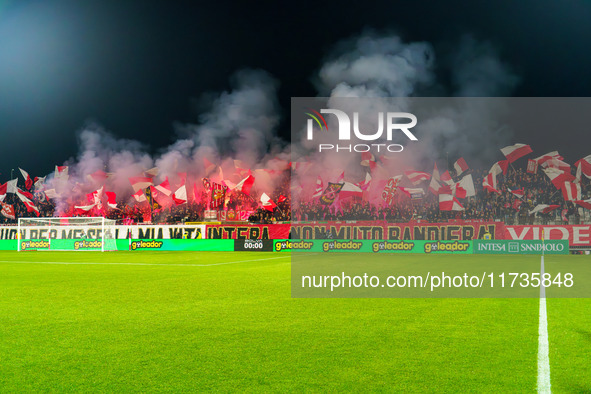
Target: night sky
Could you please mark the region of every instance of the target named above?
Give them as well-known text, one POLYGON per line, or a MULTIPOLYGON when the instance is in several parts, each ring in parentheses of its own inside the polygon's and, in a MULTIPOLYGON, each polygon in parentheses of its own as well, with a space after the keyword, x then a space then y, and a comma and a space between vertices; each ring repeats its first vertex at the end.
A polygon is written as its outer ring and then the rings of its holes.
MULTIPOLYGON (((312 79, 337 42, 357 35, 368 29, 399 34, 406 41, 429 41, 441 57, 437 60, 444 66, 446 50, 466 34, 493 44, 500 57, 520 79, 512 96, 590 96, 591 89, 591 1, 514 0, 480 1, 360 1, 272 2, 183 1, 0 0, 0 134, 4 140, 0 161, 0 179, 7 181, 11 168, 24 167, 34 176, 45 174, 77 153, 77 132, 89 121, 96 121, 117 136, 142 141, 153 153, 175 141, 175 123, 197 123, 203 98, 229 89, 230 75, 243 68, 261 68, 280 81, 279 100, 282 110, 279 135, 289 139, 289 104, 291 96, 316 96, 312 79)), ((571 163, 591 152, 580 141, 590 141, 588 130, 569 131, 557 148, 571 163)), ((553 138, 557 130, 549 127, 536 136, 519 134, 514 142, 539 143, 553 138)), ((442 66, 438 77, 444 85, 448 76, 442 66)))

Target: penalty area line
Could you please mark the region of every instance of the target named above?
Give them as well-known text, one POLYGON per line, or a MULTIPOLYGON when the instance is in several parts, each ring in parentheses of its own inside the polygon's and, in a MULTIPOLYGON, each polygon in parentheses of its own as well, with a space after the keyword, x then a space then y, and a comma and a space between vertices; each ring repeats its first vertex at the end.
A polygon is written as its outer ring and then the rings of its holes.
POLYGON ((170 266, 181 267, 185 266, 190 267, 206 267, 251 262, 273 260, 291 257, 288 255, 286 256, 274 257, 270 258, 256 259, 245 260, 208 264, 191 264, 189 263, 185 264, 173 263, 168 264, 160 263, 125 263, 93 262, 63 262, 33 261, 0 261, 0 263, 7 264, 13 263, 16 264, 38 264, 61 265, 108 265, 131 266, 170 266))
MULTIPOLYGON (((551 393, 550 371, 549 354, 549 348, 548 329, 546 303, 545 287, 542 280, 540 287, 539 321, 538 344, 538 365, 537 388, 537 393, 551 393)), ((542 254, 541 259, 541 277, 544 278, 544 257, 542 254)))

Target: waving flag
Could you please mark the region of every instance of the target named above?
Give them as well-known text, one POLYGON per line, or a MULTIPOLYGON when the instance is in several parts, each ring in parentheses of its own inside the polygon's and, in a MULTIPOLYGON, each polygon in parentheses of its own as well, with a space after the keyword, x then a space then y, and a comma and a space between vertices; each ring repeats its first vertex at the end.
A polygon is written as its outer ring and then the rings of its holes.
POLYGON ((545 154, 534 159, 533 160, 539 164, 537 165, 541 165, 547 161, 553 159, 563 160, 564 158, 563 157, 559 155, 558 151, 553 151, 545 154))
POLYGON ((489 172, 487 176, 483 178, 483 182, 482 184, 484 189, 489 191, 490 192, 494 192, 500 194, 502 193, 497 189, 497 183, 496 176, 493 172, 489 172))
POLYGON ((559 205, 538 204, 535 208, 528 212, 531 215, 539 212, 546 213, 550 212, 560 207, 559 205))
POLYGON ((339 176, 336 182, 337 183, 343 183, 344 181, 344 173, 345 173, 343 170, 342 172, 339 176))
POLYGON ((543 169, 544 173, 549 177, 551 181, 557 189, 561 189, 565 182, 571 182, 575 180, 575 177, 571 174, 552 167, 547 168, 543 169))
POLYGON ((40 213, 39 210, 34 204, 31 200, 32 196, 30 193, 25 192, 20 189, 17 188, 16 193, 20 200, 24 203, 26 207, 28 212, 35 212, 38 217, 40 213))
POLYGON ((363 190, 358 186, 352 183, 348 182, 344 182, 343 186, 341 189, 340 194, 340 198, 343 199, 354 197, 361 197, 363 193, 363 190))
POLYGON ((76 214, 81 215, 87 214, 97 205, 95 204, 90 204, 92 205, 80 206, 74 206, 76 214))
POLYGON ((459 182, 455 184, 455 193, 456 197, 461 198, 471 197, 476 195, 473 179, 471 173, 462 178, 459 182))
POLYGON ((129 180, 131 184, 134 191, 135 193, 139 190, 143 190, 153 185, 153 179, 149 177, 130 177, 129 180))
POLYGON ((423 189, 421 188, 411 188, 399 187, 398 189, 412 199, 422 199, 425 193, 423 189))
POLYGON ((362 152, 361 155, 361 160, 360 164, 363 166, 370 167, 370 169, 376 166, 376 159, 374 155, 369 152, 362 152))
POLYGON ((440 182, 440 178, 439 171, 437 167, 437 164, 435 163, 429 186, 429 189, 433 194, 438 195, 441 187, 440 182))
POLYGON ((260 200, 262 204, 262 207, 266 210, 273 212, 274 208, 277 206, 266 193, 262 193, 260 200))
POLYGON ((531 146, 524 144, 518 144, 520 143, 502 148, 501 151, 506 158, 511 163, 524 156, 532 152, 531 146))
POLYGON ((5 183, 0 185, 0 202, 5 200, 7 193, 7 188, 8 183, 5 183))
POLYGON ((506 175, 508 170, 509 162, 508 160, 502 160, 498 162, 497 162, 493 165, 489 171, 489 173, 494 173, 495 175, 496 176, 500 174, 506 175))
POLYGON ((588 178, 591 179, 591 155, 590 155, 578 160, 575 164, 576 167, 577 165, 578 170, 588 178))
POLYGON ((459 176, 464 172, 468 170, 469 168, 464 158, 459 158, 454 164, 454 168, 456 172, 457 176, 459 176))
POLYGON ((113 192, 106 191, 104 194, 106 195, 107 199, 107 206, 108 206, 113 209, 117 209, 116 196, 117 195, 113 192))
POLYGON ((522 199, 524 195, 524 191, 523 187, 522 189, 513 190, 509 188, 507 189, 516 197, 520 199, 522 199))
POLYGON ((283 195, 280 195, 278 199, 278 203, 282 203, 286 201, 287 201, 287 197, 283 195))
POLYGON ((68 175, 68 170, 69 170, 68 166, 55 166, 54 178, 56 179, 60 179, 67 180, 69 176, 68 175))
POLYGON ((449 194, 439 194, 439 207, 440 211, 463 211, 464 208, 459 201, 453 195, 449 194))
POLYGON ((321 197, 324 189, 323 184, 322 178, 319 175, 317 178, 316 184, 316 188, 314 193, 312 196, 313 198, 320 197, 321 197))
POLYGON ((440 180, 446 184, 450 186, 451 186, 455 183, 454 182, 448 170, 447 170, 442 174, 441 175, 440 180))
POLYGON ((431 175, 425 172, 410 170, 404 172, 407 177, 413 184, 414 185, 416 185, 423 181, 431 179, 431 175))
POLYGON ((591 210, 591 199, 587 199, 589 200, 579 200, 573 201, 577 204, 582 207, 586 209, 591 210))
POLYGON ((369 187, 372 177, 370 173, 366 173, 365 180, 362 182, 355 184, 357 186, 363 190, 364 191, 366 191, 369 187))
POLYGON ((27 190, 30 190, 33 185, 33 181, 29 174, 24 170, 19 167, 19 169, 22 175, 25 180, 25 186, 27 190))
POLYGON ((143 190, 139 189, 134 195, 133 193, 133 198, 139 203, 147 201, 146 197, 143 191, 143 190))
POLYGON ((250 195, 250 192, 255 180, 254 176, 250 175, 247 176, 247 177, 243 179, 235 186, 234 190, 240 191, 241 192, 247 195, 250 195))
POLYGON ((555 168, 570 173, 571 169, 571 166, 563 161, 555 158, 551 158, 540 165, 544 168, 555 168))
POLYGON ((154 187, 158 190, 158 191, 167 196, 169 196, 173 193, 172 192, 168 178, 167 176, 164 181, 160 184, 154 187))
POLYGON ((563 196, 566 201, 570 201, 581 200, 581 185, 578 183, 570 182, 568 181, 563 184, 562 188, 562 192, 563 196))

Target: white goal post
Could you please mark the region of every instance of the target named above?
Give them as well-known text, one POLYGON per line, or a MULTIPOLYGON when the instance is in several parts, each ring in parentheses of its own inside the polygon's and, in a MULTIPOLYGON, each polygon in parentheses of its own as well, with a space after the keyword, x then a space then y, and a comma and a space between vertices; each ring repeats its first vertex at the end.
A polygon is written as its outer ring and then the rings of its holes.
POLYGON ((19 218, 17 236, 18 243, 17 251, 33 250, 72 251, 113 251, 117 250, 115 235, 115 220, 98 217, 52 217, 40 218, 19 218))

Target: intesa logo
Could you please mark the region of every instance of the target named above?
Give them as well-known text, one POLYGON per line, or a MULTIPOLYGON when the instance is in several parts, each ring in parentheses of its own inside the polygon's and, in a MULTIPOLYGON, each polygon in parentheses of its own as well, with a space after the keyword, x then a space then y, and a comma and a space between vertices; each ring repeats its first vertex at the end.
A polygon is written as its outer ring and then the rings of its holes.
POLYGON ((400 152, 404 149, 403 145, 392 143, 377 143, 378 140, 383 139, 385 133, 385 140, 390 142, 396 134, 402 133, 411 141, 418 141, 417 137, 409 130, 418 124, 415 114, 404 112, 377 112, 377 131, 362 129, 360 125, 360 117, 358 112, 352 112, 352 120, 346 112, 335 109, 321 109, 317 111, 309 109, 304 113, 310 118, 307 120, 306 139, 312 142, 318 129, 321 133, 329 132, 328 124, 323 114, 332 115, 337 122, 338 126, 337 134, 339 142, 343 141, 345 143, 318 143, 318 152, 332 151, 337 152, 343 151, 360 153, 372 151, 381 152, 400 152), (353 139, 363 141, 368 143, 346 144, 353 139))

